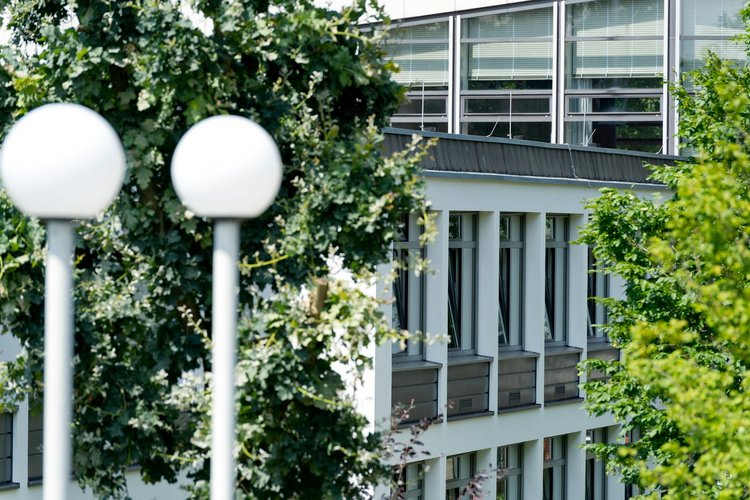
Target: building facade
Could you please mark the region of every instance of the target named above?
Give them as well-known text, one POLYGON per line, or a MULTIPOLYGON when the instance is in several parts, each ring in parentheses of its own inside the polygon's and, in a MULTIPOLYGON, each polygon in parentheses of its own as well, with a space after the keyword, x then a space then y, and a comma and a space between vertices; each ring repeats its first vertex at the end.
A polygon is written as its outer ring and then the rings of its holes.
POLYGON ((394 78, 408 88, 408 99, 392 119, 393 127, 494 137, 506 137, 557 143, 676 154, 679 144, 674 135, 679 121, 666 82, 678 82, 683 73, 700 67, 707 50, 744 65, 746 53, 730 39, 745 30, 739 12, 745 0, 437 0, 426 2, 385 0, 385 9, 393 20, 388 52, 402 70, 394 78))
MULTIPOLYGON (((425 417, 438 418, 420 439, 430 454, 411 457, 402 478, 405 499, 459 499, 461 490, 479 472, 491 477, 482 484, 487 499, 593 500, 629 498, 635 491, 604 473, 604 465, 580 448, 585 443, 619 440, 618 428, 610 416, 592 417, 582 407, 585 396, 576 364, 588 358, 615 359, 620 355, 597 325, 606 322, 606 312, 591 296, 621 297, 624 283, 590 272, 596 265, 587 246, 575 243, 588 216, 583 204, 605 186, 630 189, 645 197, 666 193, 665 187, 649 180, 644 163, 671 163, 675 157, 515 140, 423 132, 441 139, 424 165, 431 214, 437 226, 437 237, 424 247, 419 242, 420 226, 414 214, 404 218, 401 230, 393 246, 395 269, 383 272, 395 278, 378 291, 389 305, 385 311, 395 328, 412 331, 409 341, 378 347, 375 358, 375 422, 388 422, 392 407, 409 408, 404 427, 425 417), (407 266, 418 256, 428 259, 432 272, 417 274, 407 266)), ((385 137, 391 151, 402 149, 412 132, 392 128, 385 137)))

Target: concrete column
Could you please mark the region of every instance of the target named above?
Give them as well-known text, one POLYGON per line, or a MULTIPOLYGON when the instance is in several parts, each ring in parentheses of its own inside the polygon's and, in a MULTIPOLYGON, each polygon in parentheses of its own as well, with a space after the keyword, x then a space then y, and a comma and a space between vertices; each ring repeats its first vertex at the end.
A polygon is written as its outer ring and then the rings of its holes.
POLYGON ((13 469, 12 480, 20 485, 20 490, 26 490, 28 483, 28 435, 29 413, 29 405, 27 400, 23 400, 19 405, 13 419, 13 440, 12 447, 13 461, 12 465, 13 469))
MULTIPOLYGON (((362 391, 373 394, 374 401, 368 418, 372 418, 371 425, 378 431, 386 431, 390 428, 391 406, 392 349, 390 341, 374 347, 374 356, 373 367, 364 374, 365 386, 362 391)), ((392 288, 391 283, 383 278, 390 275, 393 266, 389 263, 378 266, 378 276, 375 293, 378 300, 383 300, 387 305, 392 298, 392 288)), ((391 325, 392 307, 383 307, 385 320, 391 325)), ((366 408, 370 410, 370 406, 366 404, 366 408)))
MULTIPOLYGON (((585 349, 587 344, 587 262, 587 245, 569 244, 568 299, 568 345, 585 349)), ((580 230, 587 220, 586 214, 575 214, 570 216, 569 241, 574 241, 579 238, 580 230)))
POLYGON ((542 489, 543 467, 543 439, 539 439, 524 443, 523 454, 523 495, 524 499, 541 499, 543 491, 542 489))
POLYGON ((435 241, 427 246, 426 255, 430 262, 430 266, 433 271, 425 274, 425 333, 427 340, 425 347, 425 360, 442 363, 438 381, 438 413, 447 414, 447 329, 448 275, 447 271, 448 259, 448 229, 449 215, 448 211, 437 211, 435 221, 438 233, 435 241))
POLYGON ((544 268, 545 262, 545 213, 530 213, 526 215, 524 264, 525 270, 524 293, 524 350, 540 353, 537 366, 536 402, 541 404, 544 399, 544 326, 545 296, 544 292, 545 282, 544 268))
POLYGON ((489 381, 489 410, 494 411, 497 407, 497 369, 498 321, 499 307, 498 298, 499 276, 499 212, 484 212, 479 214, 477 250, 477 353, 494 359, 490 366, 489 381))
POLYGON ((566 484, 567 494, 566 498, 573 499, 581 499, 585 498, 585 452, 581 447, 585 442, 585 431, 572 433, 567 435, 566 460, 566 484))
POLYGON ((497 483, 496 479, 497 463, 497 447, 493 447, 488 449, 478 450, 476 453, 476 472, 485 474, 487 478, 481 485, 483 498, 490 499, 496 498, 496 491, 497 483))
MULTIPOLYGON (((620 499, 624 498, 625 490, 625 485, 621 482, 622 478, 618 475, 606 475, 606 499, 620 499)), ((612 443, 617 442, 620 427, 616 425, 607 428, 607 442, 612 443)))
POLYGON ((435 459, 425 461, 424 485, 423 499, 433 499, 437 500, 445 498, 446 486, 446 459, 444 455, 435 459))

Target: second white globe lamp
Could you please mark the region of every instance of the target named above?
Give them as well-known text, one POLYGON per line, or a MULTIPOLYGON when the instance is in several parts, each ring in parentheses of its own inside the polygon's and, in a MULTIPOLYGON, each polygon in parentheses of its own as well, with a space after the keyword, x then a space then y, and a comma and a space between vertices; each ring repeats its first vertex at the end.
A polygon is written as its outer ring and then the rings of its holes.
POLYGON ((171 166, 172 181, 178 195, 189 210, 198 215, 214 219, 212 295, 212 394, 210 487, 212 500, 234 499, 235 469, 234 453, 235 445, 235 378, 237 317, 238 313, 240 219, 258 217, 269 207, 277 195, 282 179, 282 162, 277 146, 269 134, 252 120, 236 116, 216 116, 201 121, 188 130, 176 147, 171 166))

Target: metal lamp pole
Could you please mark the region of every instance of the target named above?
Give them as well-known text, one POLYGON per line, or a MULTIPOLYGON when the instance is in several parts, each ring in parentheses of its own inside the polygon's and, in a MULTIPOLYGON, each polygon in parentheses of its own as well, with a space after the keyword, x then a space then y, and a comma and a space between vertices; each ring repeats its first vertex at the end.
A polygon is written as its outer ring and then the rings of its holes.
POLYGON ((73 392, 74 318, 72 266, 74 247, 74 233, 70 221, 74 219, 91 218, 109 206, 121 188, 125 171, 125 154, 117 134, 103 118, 92 110, 76 104, 49 104, 36 109, 19 120, 10 130, 0 151, 0 177, 11 199, 25 214, 46 220, 47 226, 47 248, 45 282, 44 387, 44 477, 43 495, 45 500, 67 500, 71 473, 71 431, 73 392))
POLYGON ((214 219, 212 304, 212 359, 213 387, 211 425, 211 500, 228 500, 234 497, 235 473, 235 379, 238 291, 239 273, 238 269, 240 226, 240 220, 260 216, 273 202, 281 184, 282 166, 279 151, 271 136, 255 122, 242 117, 225 115, 208 118, 194 125, 183 137, 178 144, 173 157, 171 169, 173 184, 178 195, 189 210, 198 215, 214 219))

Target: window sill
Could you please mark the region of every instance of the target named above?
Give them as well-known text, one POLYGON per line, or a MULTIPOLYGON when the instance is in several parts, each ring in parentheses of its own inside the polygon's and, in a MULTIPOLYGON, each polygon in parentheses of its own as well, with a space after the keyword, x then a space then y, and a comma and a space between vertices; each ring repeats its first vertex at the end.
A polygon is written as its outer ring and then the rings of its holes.
POLYGON ((398 360, 400 361, 393 360, 392 365, 392 372, 412 371, 426 369, 438 369, 442 367, 441 363, 424 360, 398 360))
POLYGON ((558 406, 571 404, 575 403, 580 404, 584 402, 584 398, 580 397, 575 397, 573 398, 569 398, 561 400, 557 400, 543 403, 545 407, 558 406))
POLYGON ((459 415, 454 415, 447 418, 448 422, 451 422, 461 420, 491 416, 495 415, 495 412, 486 410, 488 411, 459 415))
POLYGON ((11 490, 19 489, 21 484, 13 482, 9 482, 7 483, 0 484, 0 491, 11 490))
POLYGON ((499 415, 513 413, 523 411, 540 409, 541 405, 537 403, 525 405, 515 407, 499 409, 497 410, 497 414, 499 415))
POLYGON ((521 350, 513 350, 509 351, 507 350, 503 350, 498 352, 498 359, 505 360, 513 359, 530 358, 539 358, 540 354, 536 352, 521 350))
POLYGON ((582 353, 583 349, 578 347, 561 345, 563 346, 545 346, 545 356, 553 356, 574 353, 582 353))
MULTIPOLYGON (((415 426, 420 427, 422 419, 419 420, 415 420, 402 423, 396 425, 395 430, 398 431, 409 429, 415 426)), ((430 424, 430 426, 441 424, 445 421, 443 415, 438 415, 430 424)))
POLYGON ((27 483, 29 487, 41 486, 43 483, 43 478, 38 478, 40 479, 32 479, 28 480, 28 483, 27 483))
POLYGON ((480 363, 489 363, 493 362, 494 358, 490 356, 476 355, 449 355, 448 360, 448 366, 453 366, 469 364, 480 363))

